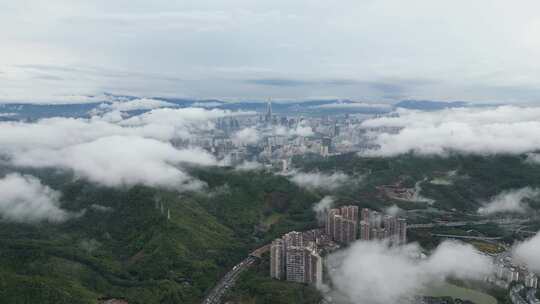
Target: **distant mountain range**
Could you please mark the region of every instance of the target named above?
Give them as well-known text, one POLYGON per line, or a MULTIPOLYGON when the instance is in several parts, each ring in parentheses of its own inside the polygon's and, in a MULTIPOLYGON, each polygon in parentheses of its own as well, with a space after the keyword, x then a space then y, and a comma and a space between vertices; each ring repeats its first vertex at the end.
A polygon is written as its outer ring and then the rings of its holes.
MULTIPOLYGON (((313 116, 344 114, 382 114, 390 112, 398 108, 432 111, 447 108, 466 107, 472 104, 460 101, 450 102, 444 102, 424 100, 405 100, 395 104, 378 104, 336 99, 327 99, 325 100, 290 101, 282 101, 272 102, 272 111, 277 114, 291 114, 313 116)), ((132 101, 139 97, 106 94, 102 102, 66 104, 42 104, 20 103, 0 104, 0 121, 17 120, 33 120, 42 118, 59 116, 66 117, 89 117, 92 110, 96 109, 101 103, 109 103, 113 100, 132 101)), ((190 107, 213 108, 236 111, 240 110, 264 112, 266 108, 266 102, 258 101, 248 101, 234 102, 211 99, 202 100, 181 98, 166 98, 156 97, 155 99, 166 101, 179 108, 190 107)), ((142 111, 134 111, 139 113, 142 111)))
POLYGON ((395 104, 395 107, 410 109, 425 110, 441 110, 447 108, 467 107, 470 106, 470 103, 461 101, 447 102, 434 101, 424 100, 405 100, 395 104))

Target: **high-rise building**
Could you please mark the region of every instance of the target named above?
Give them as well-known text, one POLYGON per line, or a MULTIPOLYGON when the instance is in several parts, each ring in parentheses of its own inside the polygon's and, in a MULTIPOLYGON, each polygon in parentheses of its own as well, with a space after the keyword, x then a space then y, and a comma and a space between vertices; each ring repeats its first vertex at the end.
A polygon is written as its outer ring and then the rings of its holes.
POLYGON ((399 244, 403 244, 407 243, 407 224, 405 219, 401 218, 399 218, 398 221, 398 230, 397 232, 399 237, 398 238, 398 242, 399 244))
POLYGON ((333 239, 334 235, 335 227, 335 216, 341 214, 341 210, 339 209, 330 209, 328 212, 327 216, 326 227, 326 233, 329 237, 333 239))
POLYGON ((272 107, 271 102, 269 99, 266 106, 265 120, 264 118, 265 123, 272 123, 273 116, 272 111, 272 107))
POLYGON ((369 221, 362 220, 360 223, 360 239, 366 241, 370 240, 370 225, 369 221))
POLYGON ((525 277, 525 286, 529 288, 537 288, 538 284, 538 277, 533 273, 528 273, 525 277))
POLYGON ((328 213, 326 225, 326 231, 327 235, 333 239, 334 241, 347 244, 352 242, 357 239, 358 206, 344 206, 339 209, 331 209, 328 213))
POLYGON ((305 281, 305 266, 306 261, 305 256, 305 248, 300 246, 290 246, 286 248, 286 277, 287 281, 302 283, 306 282, 305 281))
POLYGON ((403 244, 407 242, 406 232, 407 234, 407 225, 405 219, 389 215, 380 216, 380 213, 365 208, 361 210, 361 216, 362 220, 360 224, 360 238, 363 240, 387 240, 393 244, 403 244))
POLYGON ((370 210, 367 208, 363 208, 361 212, 361 221, 364 221, 369 223, 370 217, 370 210))
POLYGON ((294 231, 285 234, 281 239, 277 239, 272 242, 271 246, 270 277, 278 279, 285 279, 293 282, 313 284, 318 285, 322 283, 322 273, 323 269, 322 262, 322 258, 319 253, 316 242, 311 240, 317 240, 318 236, 322 235, 320 230, 313 230, 302 233, 294 231))
POLYGON ((356 221, 358 221, 358 206, 345 206, 341 207, 341 215, 345 218, 349 220, 356 221))
POLYGON ((303 246, 303 233, 301 232, 292 231, 284 235, 283 238, 285 245, 286 249, 288 247, 292 247, 294 246, 299 247, 303 246))
POLYGON ((283 239, 277 239, 272 242, 271 246, 270 255, 270 274, 271 278, 274 278, 280 280, 285 277, 285 262, 286 264, 285 255, 285 244, 283 239))
POLYGON ((319 254, 314 246, 309 246, 311 247, 306 248, 305 256, 306 260, 305 277, 305 283, 313 284, 319 287, 322 283, 322 269, 323 265, 322 262, 322 258, 319 254))

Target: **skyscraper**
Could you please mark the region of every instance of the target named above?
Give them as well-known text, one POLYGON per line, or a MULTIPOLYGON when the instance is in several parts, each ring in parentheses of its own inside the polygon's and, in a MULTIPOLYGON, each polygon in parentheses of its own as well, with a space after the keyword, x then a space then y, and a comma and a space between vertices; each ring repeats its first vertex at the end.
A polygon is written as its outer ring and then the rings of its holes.
POLYGON ((360 223, 360 239, 366 241, 370 240, 370 224, 368 219, 368 221, 362 220, 360 223))
POLYGON ((335 241, 338 242, 347 244, 352 242, 357 239, 357 234, 358 206, 344 206, 339 209, 331 209, 328 213, 326 227, 326 234, 335 241))
POLYGON ((295 246, 298 247, 303 246, 303 233, 294 231, 284 234, 283 238, 285 245, 286 248, 295 246))
POLYGON ((363 208, 361 212, 361 221, 369 222, 370 218, 370 210, 367 208, 363 208))
POLYGON ((305 256, 306 260, 305 277, 305 283, 313 284, 319 287, 322 282, 322 258, 317 251, 315 247, 311 246, 306 248, 305 256))
POLYGON ((271 123, 273 118, 272 109, 271 101, 269 99, 266 106, 266 108, 265 119, 264 119, 266 123, 271 123))
POLYGON ((319 253, 316 243, 313 241, 307 241, 307 239, 316 239, 319 232, 315 231, 302 233, 293 231, 286 234, 280 239, 274 240, 271 245, 270 276, 276 279, 285 279, 293 282, 313 284, 318 285, 322 283, 322 258, 319 253), (306 234, 306 240, 302 237, 306 234))
POLYGON ((286 249, 286 277, 287 281, 289 281, 301 283, 305 283, 305 279, 306 261, 305 254, 306 248, 299 246, 288 246, 286 249))
POLYGON ((389 215, 382 216, 377 212, 364 208, 361 212, 362 220, 360 224, 360 238, 363 240, 387 240, 393 244, 403 244, 407 242, 406 232, 407 234, 407 224, 405 219, 389 215))
POLYGON ((398 230, 397 232, 399 236, 398 241, 399 244, 403 244, 407 243, 407 224, 405 219, 401 218, 399 218, 398 221, 398 230))
POLYGON ((284 278, 285 274, 285 245, 283 239, 277 239, 272 242, 271 246, 270 257, 270 274, 271 278, 274 278, 280 280, 284 278))

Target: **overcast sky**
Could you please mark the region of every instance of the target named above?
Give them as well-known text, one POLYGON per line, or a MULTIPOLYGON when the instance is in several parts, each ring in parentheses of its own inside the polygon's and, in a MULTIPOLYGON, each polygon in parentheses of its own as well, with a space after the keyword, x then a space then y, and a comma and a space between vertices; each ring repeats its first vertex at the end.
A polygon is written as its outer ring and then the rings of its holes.
POLYGON ((501 0, 464 0, 444 1, 422 0, 380 0, 306 1, 284 0, 263 1, 243 0, 213 1, 209 0, 183 1, 96 0, 88 1, 56 0, 5 0, 0 2, 0 100, 62 99, 70 95, 97 94, 103 92, 149 96, 212 97, 237 99, 337 97, 359 99, 373 102, 390 101, 410 98, 534 103, 540 99, 540 2, 536 0, 507 1, 501 0))

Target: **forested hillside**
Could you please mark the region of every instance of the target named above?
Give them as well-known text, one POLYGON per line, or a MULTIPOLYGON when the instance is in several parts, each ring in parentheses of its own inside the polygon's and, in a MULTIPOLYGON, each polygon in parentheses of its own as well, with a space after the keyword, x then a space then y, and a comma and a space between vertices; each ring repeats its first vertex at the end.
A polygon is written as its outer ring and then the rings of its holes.
POLYGON ((210 185, 204 193, 179 193, 140 186, 124 189, 98 187, 82 180, 74 181, 70 175, 49 171, 28 172, 41 178, 43 182, 62 192, 62 208, 84 213, 61 224, 20 224, 5 222, 0 223, 0 303, 96 303, 98 298, 108 297, 125 298, 131 303, 198 303, 207 289, 213 286, 220 276, 254 248, 284 231, 313 225, 310 206, 317 198, 293 185, 285 178, 261 172, 240 172, 222 168, 194 169, 192 173, 210 185))

